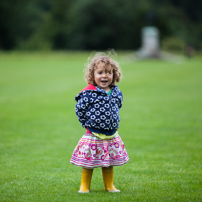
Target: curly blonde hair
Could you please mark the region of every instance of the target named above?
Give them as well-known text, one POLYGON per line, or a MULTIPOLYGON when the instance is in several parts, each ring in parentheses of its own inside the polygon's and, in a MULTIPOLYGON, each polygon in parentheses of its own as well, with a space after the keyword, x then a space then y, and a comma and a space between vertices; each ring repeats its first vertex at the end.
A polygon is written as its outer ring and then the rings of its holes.
POLYGON ((88 59, 85 70, 85 80, 88 84, 92 84, 96 86, 96 84, 94 80, 94 71, 97 67, 97 65, 101 62, 105 64, 104 67, 109 71, 110 71, 112 67, 113 73, 113 79, 111 84, 110 85, 111 88, 115 83, 120 81, 122 75, 120 66, 119 65, 116 61, 111 58, 116 56, 116 53, 113 51, 108 51, 106 55, 104 52, 97 52, 95 53, 91 56, 88 59))

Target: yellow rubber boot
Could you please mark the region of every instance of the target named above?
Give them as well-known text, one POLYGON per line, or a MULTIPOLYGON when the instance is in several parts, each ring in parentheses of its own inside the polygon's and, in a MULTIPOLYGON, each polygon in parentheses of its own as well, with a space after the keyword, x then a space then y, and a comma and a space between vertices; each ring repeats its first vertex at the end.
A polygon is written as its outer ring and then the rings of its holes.
POLYGON ((92 177, 93 171, 93 169, 82 168, 81 184, 80 189, 78 192, 81 193, 89 193, 90 189, 90 185, 92 177))
POLYGON ((120 192, 120 190, 116 189, 114 185, 113 184, 113 167, 103 167, 102 170, 103 179, 105 188, 106 191, 111 192, 120 192))

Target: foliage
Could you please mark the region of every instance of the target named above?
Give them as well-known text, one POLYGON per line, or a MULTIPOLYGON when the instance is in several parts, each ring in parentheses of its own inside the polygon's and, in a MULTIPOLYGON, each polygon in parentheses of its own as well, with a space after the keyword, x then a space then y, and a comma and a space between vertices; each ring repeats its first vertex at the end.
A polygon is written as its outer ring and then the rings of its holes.
POLYGON ((184 41, 179 38, 173 37, 168 37, 170 38, 165 38, 162 42, 162 48, 167 51, 177 51, 182 53, 185 49, 185 45, 184 41))
POLYGON ((121 189, 121 193, 105 193, 100 169, 95 169, 92 181, 90 194, 77 194, 80 184, 81 168, 73 166, 69 162, 74 148, 84 132, 78 121, 74 111, 75 104, 74 97, 85 85, 82 74, 84 64, 89 54, 88 52, 81 53, 75 52, 61 53, 14 53, 0 53, 0 73, 1 77, 0 86, 0 140, 0 180, 0 201, 4 202, 11 201, 28 201, 32 202, 45 201, 113 201, 166 201, 193 201, 198 202, 202 200, 201 178, 202 174, 202 149, 201 145, 202 99, 201 89, 202 81, 201 57, 187 59, 179 64, 151 60, 137 62, 127 59, 128 55, 124 53, 118 54, 124 77, 119 86, 123 92, 124 101, 121 114, 120 134, 124 142, 130 158, 129 164, 115 168, 114 182, 117 188, 121 189))
POLYGON ((28 1, 22 0, 17 1, 11 0, 2 0, 0 3, 0 49, 6 50, 15 49, 34 49, 38 50, 45 49, 88 49, 92 50, 113 48, 118 49, 136 49, 140 47, 141 28, 148 25, 156 26, 160 31, 162 39, 169 37, 177 37, 182 39, 186 43, 194 45, 197 49, 201 48, 201 37, 202 29, 200 25, 202 20, 202 15, 200 9, 202 5, 201 0, 194 3, 190 0, 183 1, 179 0, 174 0, 170 1, 166 0, 139 0, 135 1, 131 0, 75 0, 32 0, 28 1))

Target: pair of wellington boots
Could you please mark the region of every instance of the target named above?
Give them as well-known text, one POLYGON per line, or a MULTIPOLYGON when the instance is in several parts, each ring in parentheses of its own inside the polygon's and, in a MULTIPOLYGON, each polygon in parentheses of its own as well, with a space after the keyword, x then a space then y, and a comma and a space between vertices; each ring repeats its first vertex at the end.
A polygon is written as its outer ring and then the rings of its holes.
MULTIPOLYGON (((120 192, 120 190, 116 189, 113 184, 113 167, 103 167, 102 170, 103 179, 105 188, 106 191, 111 192, 120 192)), ((82 172, 81 183, 80 190, 77 192, 82 193, 89 193, 90 189, 90 185, 92 177, 93 171, 93 169, 90 169, 82 168, 82 172)))

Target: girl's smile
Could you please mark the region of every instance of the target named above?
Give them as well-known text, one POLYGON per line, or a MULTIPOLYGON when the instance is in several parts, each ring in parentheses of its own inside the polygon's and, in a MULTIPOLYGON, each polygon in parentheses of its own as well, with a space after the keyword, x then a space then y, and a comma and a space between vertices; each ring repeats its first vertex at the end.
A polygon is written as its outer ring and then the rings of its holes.
POLYGON ((94 71, 94 80, 96 84, 99 88, 101 88, 106 91, 106 92, 110 90, 110 87, 109 87, 113 80, 113 74, 112 67, 109 69, 107 68, 105 63, 101 62, 97 65, 97 66, 95 70, 94 71))

